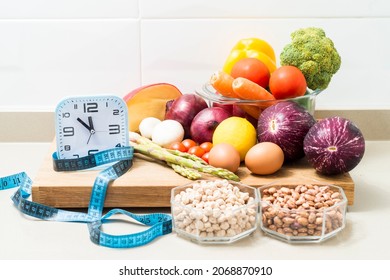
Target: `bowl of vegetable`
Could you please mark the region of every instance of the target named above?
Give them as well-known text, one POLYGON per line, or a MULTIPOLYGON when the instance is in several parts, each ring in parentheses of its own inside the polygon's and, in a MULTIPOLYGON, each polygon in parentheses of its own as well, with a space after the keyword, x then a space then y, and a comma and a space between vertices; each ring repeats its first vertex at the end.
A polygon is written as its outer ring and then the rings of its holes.
POLYGON ((271 46, 266 42, 257 38, 243 39, 233 48, 222 70, 216 71, 202 88, 195 92, 208 101, 210 106, 215 104, 226 105, 236 105, 248 114, 256 119, 260 114, 262 110, 276 103, 283 101, 293 101, 303 106, 309 113, 314 114, 316 98, 318 94, 328 87, 334 74, 338 72, 341 65, 341 58, 332 40, 327 36, 322 28, 314 27, 296 29, 291 35, 291 42, 284 46, 280 54, 280 66, 277 68, 275 53, 271 46))
POLYGON ((316 102, 316 98, 322 91, 321 89, 313 90, 307 88, 306 93, 301 96, 292 98, 271 100, 265 100, 243 99, 228 97, 221 94, 208 82, 204 84, 201 88, 195 91, 195 93, 205 99, 211 107, 213 104, 230 105, 238 105, 245 111, 250 115, 257 118, 261 110, 263 110, 268 107, 279 102, 284 101, 293 101, 299 104, 305 108, 310 114, 314 115, 315 108, 316 102))

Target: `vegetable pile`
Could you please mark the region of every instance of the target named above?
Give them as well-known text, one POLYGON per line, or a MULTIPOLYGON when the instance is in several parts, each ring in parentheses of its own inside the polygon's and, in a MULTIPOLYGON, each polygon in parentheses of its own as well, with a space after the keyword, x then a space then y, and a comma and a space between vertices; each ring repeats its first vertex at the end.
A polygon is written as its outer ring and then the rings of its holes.
MULTIPOLYGON (((310 27, 297 30, 291 33, 291 42, 285 46, 280 54, 280 66, 278 66, 273 48, 264 40, 255 38, 243 39, 238 42, 229 55, 222 70, 214 72, 210 79, 210 83, 218 93, 226 97, 239 99, 263 101, 272 100, 291 99, 305 95, 314 90, 320 91, 327 88, 333 76, 339 69, 341 65, 341 58, 335 47, 333 42, 325 33, 323 29, 315 27, 310 27)), ((244 106, 244 110, 253 116, 258 117, 261 111, 255 111, 254 106, 244 106)), ((273 102, 258 104, 263 109, 275 103, 273 102)))
POLYGON ((235 181, 241 180, 235 173, 241 165, 245 165, 252 174, 267 175, 277 173, 284 163, 299 160, 305 157, 317 172, 328 175, 334 175, 350 171, 359 163, 364 153, 364 138, 359 129, 348 120, 335 118, 317 122, 301 97, 312 94, 312 90, 322 90, 328 87, 332 77, 340 69, 341 59, 332 41, 321 28, 310 27, 297 30, 291 33, 292 42, 285 46, 280 54, 280 66, 278 66, 274 50, 266 41, 258 38, 248 38, 240 40, 230 52, 223 67, 212 74, 209 81, 219 95, 230 98, 230 103, 226 104, 211 103, 194 93, 182 94, 175 86, 165 83, 146 86, 133 91, 125 97, 129 109, 130 131, 141 133, 130 141, 137 153, 161 161, 169 166, 180 175, 190 179, 199 179, 204 173, 235 181), (247 104, 237 103, 239 99, 248 101, 247 104))

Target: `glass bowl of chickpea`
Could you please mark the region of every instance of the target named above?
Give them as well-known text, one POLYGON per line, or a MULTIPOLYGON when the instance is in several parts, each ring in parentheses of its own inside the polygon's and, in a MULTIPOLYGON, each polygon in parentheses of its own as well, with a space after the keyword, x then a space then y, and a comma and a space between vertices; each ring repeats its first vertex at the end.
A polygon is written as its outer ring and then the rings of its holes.
POLYGON ((334 236, 345 228, 346 222, 347 199, 343 190, 341 187, 331 184, 314 180, 309 180, 309 183, 291 184, 287 184, 281 181, 268 184, 258 188, 260 200, 260 227, 263 232, 270 236, 289 243, 318 243, 326 240, 334 236))
POLYGON ((257 229, 258 221, 258 208, 259 202, 257 189, 237 182, 220 179, 222 180, 198 180, 185 185, 173 188, 171 192, 171 207, 173 222, 173 229, 178 235, 199 243, 221 243, 231 243, 248 236, 257 229))

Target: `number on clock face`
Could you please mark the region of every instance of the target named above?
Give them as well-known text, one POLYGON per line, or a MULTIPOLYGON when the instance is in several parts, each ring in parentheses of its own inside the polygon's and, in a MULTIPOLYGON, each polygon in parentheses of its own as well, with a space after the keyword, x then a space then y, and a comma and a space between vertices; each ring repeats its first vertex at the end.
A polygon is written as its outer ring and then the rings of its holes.
POLYGON ((58 157, 62 159, 71 158, 76 158, 92 154, 107 149, 115 147, 128 145, 128 136, 127 107, 125 102, 121 98, 114 96, 97 96, 95 97, 78 97, 65 99, 56 107, 56 128, 57 150, 58 157))

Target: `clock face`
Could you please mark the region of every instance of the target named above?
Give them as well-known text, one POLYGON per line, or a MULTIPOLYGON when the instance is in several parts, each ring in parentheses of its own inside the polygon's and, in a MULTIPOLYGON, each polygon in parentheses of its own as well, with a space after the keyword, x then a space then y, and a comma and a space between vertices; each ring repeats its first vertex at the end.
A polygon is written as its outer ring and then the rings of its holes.
POLYGON ((123 99, 116 96, 89 96, 84 97, 74 97, 66 99, 60 102, 55 111, 56 117, 56 130, 57 152, 58 158, 65 159, 78 158, 111 148, 129 145, 128 136, 128 121, 127 106, 123 99))

